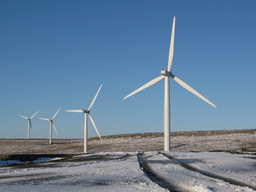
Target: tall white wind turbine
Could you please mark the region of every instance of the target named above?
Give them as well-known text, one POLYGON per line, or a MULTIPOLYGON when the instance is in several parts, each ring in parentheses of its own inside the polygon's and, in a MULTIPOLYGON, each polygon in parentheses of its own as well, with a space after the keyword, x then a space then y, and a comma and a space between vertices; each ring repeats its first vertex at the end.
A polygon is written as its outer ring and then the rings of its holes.
POLYGON ((29 118, 24 116, 20 115, 21 117, 27 119, 28 121, 28 128, 27 139, 30 139, 30 128, 32 131, 32 127, 31 120, 39 111, 36 112, 36 113, 29 118))
POLYGON ((102 85, 101 85, 98 90, 88 109, 86 111, 85 109, 79 110, 66 110, 66 112, 71 112, 84 113, 84 153, 87 153, 87 148, 88 144, 87 146, 88 134, 88 115, 90 119, 92 124, 94 127, 100 139, 101 139, 101 137, 99 133, 95 123, 90 113, 90 111, 100 91, 102 87, 102 85))
POLYGON ((52 140, 51 142, 52 138, 52 126, 54 129, 56 134, 58 135, 56 128, 53 122, 53 121, 59 112, 61 108, 59 108, 59 109, 52 118, 53 119, 40 118, 38 119, 49 121, 50 123, 49 138, 49 144, 52 144, 52 140))
POLYGON ((170 77, 179 84, 183 87, 203 100, 209 104, 215 107, 216 107, 214 104, 200 94, 187 84, 172 73, 172 66, 174 50, 174 45, 175 25, 175 18, 174 16, 173 21, 171 39, 169 53, 168 64, 168 68, 166 69, 162 69, 161 72, 161 76, 158 77, 150 81, 136 90, 125 97, 122 99, 125 99, 149 87, 159 82, 164 79, 165 79, 164 105, 164 151, 170 151, 170 86, 169 79, 170 77))

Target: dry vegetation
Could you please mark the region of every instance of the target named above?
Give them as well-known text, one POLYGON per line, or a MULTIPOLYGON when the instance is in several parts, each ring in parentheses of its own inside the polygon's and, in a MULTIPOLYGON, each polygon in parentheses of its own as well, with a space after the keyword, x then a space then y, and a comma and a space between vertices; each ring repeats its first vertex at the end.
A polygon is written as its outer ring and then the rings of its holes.
MULTIPOLYGON (((171 150, 176 151, 200 151, 204 150, 213 151, 243 151, 256 152, 256 129, 251 129, 249 130, 214 131, 179 132, 175 132, 171 133, 171 150)), ((0 139, 0 160, 7 156, 13 155, 30 154, 78 154, 83 152, 83 139, 53 139, 53 144, 49 145, 47 139, 0 139)), ((163 151, 163 133, 143 133, 139 134, 128 134, 107 136, 103 136, 101 141, 97 138, 89 138, 89 152, 114 152, 119 151, 130 152, 153 151, 163 151)))

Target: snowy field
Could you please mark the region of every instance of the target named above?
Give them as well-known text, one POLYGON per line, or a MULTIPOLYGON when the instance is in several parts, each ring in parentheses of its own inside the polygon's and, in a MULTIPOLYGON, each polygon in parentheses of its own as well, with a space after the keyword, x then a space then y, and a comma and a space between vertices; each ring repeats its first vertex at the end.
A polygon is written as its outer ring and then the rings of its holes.
POLYGON ((16 151, 19 145, 26 142, 33 142, 24 140, 0 140, 1 147, 0 170, 0 191, 96 191, 191 191, 195 192, 228 191, 256 191, 256 149, 255 151, 256 137, 255 130, 242 130, 238 131, 196 132, 190 133, 186 132, 173 135, 171 152, 164 152, 158 149, 162 147, 161 134, 144 134, 113 136, 104 137, 102 141, 94 139, 90 140, 91 149, 96 151, 84 155, 76 151, 81 149, 82 140, 56 140, 54 145, 46 145, 47 140, 34 140, 34 144, 30 149, 26 146, 23 151, 16 151), (13 146, 9 146, 11 141, 13 146), (24 155, 25 152, 30 155, 24 155), (61 149, 65 150, 60 153, 61 149))

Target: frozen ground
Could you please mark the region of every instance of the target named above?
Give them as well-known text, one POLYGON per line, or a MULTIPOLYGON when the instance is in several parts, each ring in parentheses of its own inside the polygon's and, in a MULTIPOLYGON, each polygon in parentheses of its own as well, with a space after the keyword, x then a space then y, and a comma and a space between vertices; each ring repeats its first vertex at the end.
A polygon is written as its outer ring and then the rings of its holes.
POLYGON ((12 166, 7 166, 0 168, 0 191, 18 191, 22 192, 35 191, 192 191, 196 192, 223 191, 231 192, 236 191, 254 191, 256 188, 256 164, 255 155, 241 154, 233 154, 222 152, 173 152, 163 153, 159 152, 131 153, 113 152, 115 153, 98 153, 74 156, 60 160, 53 160, 42 163, 26 164, 19 164, 12 166))
POLYGON ((256 137, 255 130, 241 130, 237 131, 195 132, 173 133, 172 146, 172 152, 162 152, 162 133, 129 135, 109 136, 100 141, 93 138, 89 143, 91 150, 95 149, 96 153, 82 154, 78 152, 81 148, 82 141, 78 140, 55 140, 55 145, 47 145, 47 140, 0 140, 1 144, 0 155, 0 191, 96 191, 191 191, 195 192, 228 191, 244 191, 248 192, 256 190, 256 162, 255 141, 256 137), (30 144, 34 142, 32 147, 23 147, 23 152, 18 150, 19 146, 27 142, 30 144), (25 155, 21 153, 34 153, 29 155, 25 155), (6 146, 12 142, 13 146, 6 146), (68 155, 66 151, 70 151, 68 155))

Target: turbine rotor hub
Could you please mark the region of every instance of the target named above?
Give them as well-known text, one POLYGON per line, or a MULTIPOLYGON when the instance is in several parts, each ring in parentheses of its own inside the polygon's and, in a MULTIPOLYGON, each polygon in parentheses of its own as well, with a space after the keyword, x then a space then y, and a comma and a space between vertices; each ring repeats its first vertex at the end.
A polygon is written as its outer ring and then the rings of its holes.
POLYGON ((172 78, 173 78, 176 76, 174 75, 166 69, 162 69, 161 72, 162 75, 164 76, 168 76, 172 78))
POLYGON ((162 69, 161 72, 162 75, 167 76, 172 76, 172 73, 170 72, 166 69, 162 69))

